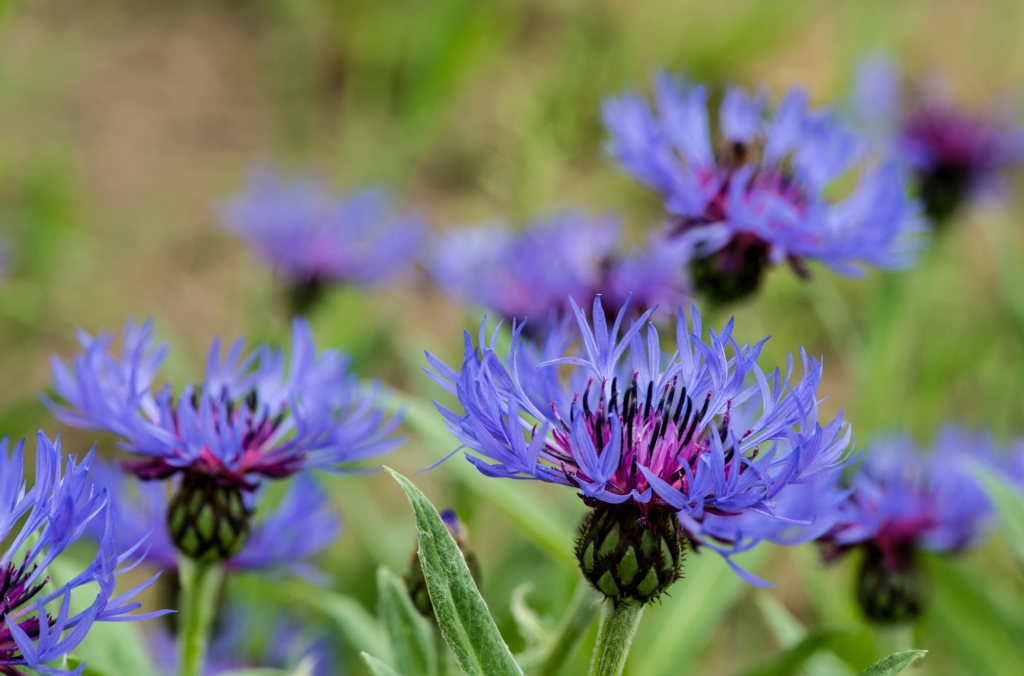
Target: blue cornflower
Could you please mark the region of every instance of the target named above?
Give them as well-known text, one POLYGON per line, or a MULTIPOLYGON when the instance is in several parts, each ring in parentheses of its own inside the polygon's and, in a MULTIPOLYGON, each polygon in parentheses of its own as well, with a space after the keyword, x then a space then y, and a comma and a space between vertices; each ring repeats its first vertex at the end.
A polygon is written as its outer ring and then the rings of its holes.
POLYGON ((242 358, 243 339, 236 340, 222 359, 220 338, 213 340, 207 362, 205 381, 198 386, 187 384, 176 400, 169 384, 155 391, 152 384, 168 350, 166 344, 154 348, 151 321, 139 326, 129 321, 124 328, 120 356, 109 350, 116 336, 78 334, 84 352, 75 356, 69 369, 60 359, 53 358, 54 390, 59 400, 42 399, 60 420, 75 427, 108 431, 120 437, 119 447, 144 458, 128 466, 142 479, 164 479, 181 474, 169 515, 169 524, 176 547, 191 556, 210 555, 225 560, 235 555, 247 536, 251 510, 244 495, 257 489, 261 478, 278 479, 312 468, 343 474, 366 472, 362 463, 388 452, 403 441, 395 432, 401 421, 401 414, 389 417, 380 398, 380 384, 363 385, 349 370, 349 358, 337 350, 317 351, 309 323, 296 317, 293 324, 291 365, 287 368, 284 353, 264 345, 242 358), (214 510, 212 522, 203 509, 209 504, 214 510), (202 500, 188 499, 198 493, 204 496, 202 500))
POLYGON ((134 567, 134 562, 118 570, 144 543, 137 541, 119 552, 113 519, 107 507, 105 493, 91 489, 87 477, 93 457, 93 450, 79 464, 75 456, 63 456, 59 436, 54 444, 40 431, 37 436, 35 485, 27 491, 23 475, 23 440, 9 453, 7 438, 0 439, 0 540, 8 544, 0 560, 3 573, 0 596, 3 600, 3 617, 0 621, 0 674, 21 674, 26 667, 44 674, 82 674, 86 665, 81 665, 73 672, 45 666, 76 649, 96 621, 131 621, 155 617, 174 611, 161 611, 137 615, 127 615, 142 605, 130 600, 155 581, 158 575, 127 592, 115 596, 116 576, 134 567), (83 572, 54 591, 46 593, 47 567, 95 521, 105 521, 98 554, 83 572), (99 587, 96 598, 89 607, 77 614, 69 613, 72 590, 94 583, 99 587))
MULTIPOLYGON (((292 481, 282 499, 275 509, 256 521, 248 538, 237 553, 224 563, 228 570, 272 573, 283 570, 313 582, 323 582, 326 574, 307 564, 305 560, 322 551, 336 539, 341 529, 341 518, 315 480, 307 474, 301 472, 292 481)), ((119 547, 138 541, 141 537, 150 536, 145 561, 152 566, 171 571, 178 570, 179 554, 173 543, 166 520, 169 503, 167 487, 163 483, 140 481, 121 467, 98 462, 93 467, 92 476, 97 485, 108 491, 110 508, 118 528, 117 542, 119 547)), ((258 508, 265 491, 260 489, 249 501, 249 510, 262 514, 258 508)), ((91 534, 97 538, 101 535, 99 529, 91 528, 91 534)))
POLYGON ((688 285, 679 266, 667 264, 674 246, 655 240, 646 249, 622 255, 621 222, 608 216, 594 217, 580 211, 569 210, 536 219, 525 230, 513 231, 498 222, 451 232, 436 242, 429 266, 435 280, 443 290, 457 300, 491 309, 503 318, 532 317, 539 328, 548 317, 570 315, 569 296, 590 297, 597 293, 607 293, 614 301, 622 301, 633 292, 637 307, 652 307, 663 300, 677 304, 686 296, 688 285))
POLYGON ((997 107, 978 112, 967 111, 933 87, 911 101, 901 101, 900 76, 894 64, 880 55, 874 55, 865 60, 858 72, 853 101, 859 121, 872 134, 883 150, 893 155, 913 178, 929 219, 941 226, 965 203, 973 197, 1001 192, 1005 185, 1005 174, 1024 163, 1024 127, 1012 119, 1008 110, 997 107))
POLYGON ((843 506, 837 525, 820 539, 830 557, 858 548, 864 550, 861 576, 858 585, 858 597, 869 619, 885 622, 915 619, 922 609, 924 588, 915 562, 918 551, 947 553, 960 551, 974 545, 991 521, 994 508, 971 468, 971 461, 988 461, 995 457, 993 445, 987 437, 951 427, 937 436, 932 453, 921 452, 907 436, 896 436, 879 440, 869 446, 851 483, 854 492, 843 506))
POLYGON ((390 281, 409 266, 419 251, 425 229, 423 219, 414 213, 401 213, 392 204, 385 189, 367 189, 342 198, 334 195, 325 183, 309 178, 287 181, 275 170, 265 167, 252 172, 243 191, 226 205, 222 212, 223 223, 230 230, 250 243, 264 260, 279 274, 290 282, 296 309, 305 310, 314 300, 324 285, 343 283, 370 286, 390 281))
POLYGON ((747 296, 757 288, 766 266, 787 260, 803 276, 807 260, 817 260, 840 274, 858 275, 864 265, 887 269, 908 266, 918 245, 914 235, 922 229, 915 205, 907 199, 901 173, 894 163, 865 167, 845 199, 833 200, 831 186, 840 179, 847 180, 862 154, 863 142, 826 110, 810 110, 806 93, 800 89, 789 90, 770 119, 765 116, 767 92, 750 94, 738 88, 727 88, 719 112, 719 139, 711 140, 705 87, 659 74, 655 82, 656 111, 643 97, 631 92, 604 101, 603 118, 611 136, 607 149, 627 173, 662 194, 672 234, 686 239, 694 248, 690 266, 696 288, 713 299, 724 302, 747 296))
MULTIPOLYGON (((261 623, 254 611, 233 602, 228 605, 215 627, 202 671, 203 676, 214 676, 252 669, 277 669, 314 676, 328 676, 337 673, 338 665, 332 639, 327 633, 308 628, 289 616, 279 617, 271 623, 261 623)), ((172 676, 178 672, 178 648, 174 637, 165 632, 156 632, 150 638, 151 649, 164 674, 172 676)))
MULTIPOLYGON (((756 520, 724 537, 718 525, 709 529, 709 516, 762 515, 769 519, 786 517, 777 513, 776 501, 788 487, 832 476, 852 460, 848 450, 851 432, 840 416, 824 427, 817 423, 817 390, 822 364, 801 351, 804 378, 792 384, 792 358, 785 378, 778 370, 766 377, 756 363, 764 342, 740 347, 732 337, 732 320, 720 334, 711 329, 705 340, 699 312, 694 307, 691 326, 679 309, 676 330, 677 348, 665 359, 656 327, 648 325, 645 339, 641 333, 652 311, 648 310, 618 339, 626 305, 609 329, 599 296, 594 301, 591 323, 570 299, 586 354, 564 356, 573 339, 566 323, 552 325, 545 341, 537 348, 520 340, 522 325, 513 323, 512 353, 503 361, 496 353, 497 331, 488 344, 482 325, 477 347, 467 332, 463 367, 457 372, 429 354, 433 380, 457 397, 465 412, 458 414, 437 403, 448 427, 467 451, 467 459, 487 476, 536 479, 577 488, 588 506, 627 505, 643 528, 672 512, 692 542, 708 546, 728 558, 762 539, 756 520), (573 367, 565 379, 559 378, 560 365, 573 367)), ((737 568, 747 581, 760 581, 737 568)))

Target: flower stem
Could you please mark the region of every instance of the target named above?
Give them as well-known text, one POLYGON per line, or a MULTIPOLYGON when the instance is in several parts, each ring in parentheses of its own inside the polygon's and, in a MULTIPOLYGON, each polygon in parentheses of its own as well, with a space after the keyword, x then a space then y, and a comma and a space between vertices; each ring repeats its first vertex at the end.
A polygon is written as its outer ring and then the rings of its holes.
POLYGON ((180 556, 179 572, 181 583, 181 593, 179 599, 179 610, 181 614, 179 624, 179 676, 201 676, 210 630, 215 612, 216 602, 224 574, 222 565, 198 563, 185 556, 180 556))
POLYGON ((602 610, 596 645, 594 650, 590 672, 590 676, 620 676, 624 668, 632 642, 641 618, 644 606, 635 602, 623 602, 616 605, 611 599, 606 599, 602 610))

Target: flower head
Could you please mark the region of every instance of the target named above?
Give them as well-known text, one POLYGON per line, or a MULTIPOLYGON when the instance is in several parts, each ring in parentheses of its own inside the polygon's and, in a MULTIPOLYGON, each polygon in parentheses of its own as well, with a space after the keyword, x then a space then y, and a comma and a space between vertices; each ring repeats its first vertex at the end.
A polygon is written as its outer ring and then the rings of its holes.
POLYGON ((516 233, 497 223, 451 232, 437 242, 429 268, 439 286, 454 298, 491 309, 504 318, 529 317, 535 320, 531 327, 541 327, 550 316, 560 317, 571 314, 568 297, 588 297, 604 292, 623 302, 630 292, 635 295, 637 307, 652 307, 663 299, 677 303, 685 297, 688 287, 678 265, 669 265, 671 246, 657 246, 665 242, 653 241, 647 249, 622 256, 621 223, 610 217, 595 218, 579 211, 566 211, 535 220, 528 228, 516 233))
POLYGON ((3 614, 0 620, 0 674, 22 674, 25 667, 46 674, 82 674, 85 664, 70 672, 45 666, 77 648, 96 621, 130 621, 160 616, 172 610, 138 615, 127 615, 141 604, 129 601, 155 581, 156 577, 123 594, 114 595, 116 576, 136 565, 127 564, 119 569, 144 543, 137 541, 121 551, 117 546, 114 522, 106 506, 106 494, 92 489, 87 476, 93 457, 92 450, 79 464, 74 456, 63 457, 59 436, 54 444, 40 431, 37 436, 36 484, 27 491, 23 473, 23 441, 9 453, 7 438, 0 441, 0 540, 8 544, 1 557, 3 614), (45 590, 49 578, 46 568, 95 521, 104 522, 98 555, 84 571, 52 591, 45 590), (96 598, 86 609, 74 614, 69 612, 72 590, 91 584, 98 586, 96 598))
POLYGON ((922 609, 923 584, 915 562, 917 551, 948 553, 959 551, 974 545, 992 517, 992 505, 983 488, 970 470, 969 459, 984 460, 994 457, 991 442, 985 437, 951 427, 938 436, 933 453, 922 453, 905 435, 881 440, 869 446, 851 484, 853 494, 843 506, 837 524, 819 540, 831 556, 857 548, 865 550, 857 596, 870 619, 889 622, 913 619, 922 609))
POLYGON ((683 83, 663 73, 655 79, 655 110, 644 98, 630 92, 604 102, 604 121, 610 133, 609 152, 630 175, 661 193, 672 222, 671 232, 695 246, 690 265, 696 289, 721 302, 740 298, 756 290, 766 266, 787 260, 803 275, 806 261, 817 260, 841 274, 858 274, 863 264, 886 269, 909 265, 917 245, 913 235, 921 230, 914 205, 906 199, 899 170, 893 163, 865 168, 846 197, 835 201, 826 189, 850 174, 862 151, 862 141, 826 110, 810 110, 806 94, 801 89, 790 89, 770 118, 764 115, 768 97, 764 90, 753 95, 735 87, 726 90, 719 113, 719 139, 712 141, 707 110, 707 91, 703 85, 683 83))
MULTIPOLYGON (((468 333, 461 372, 428 355, 434 381, 460 400, 462 415, 437 404, 450 431, 468 451, 467 458, 486 476, 543 480, 575 488, 588 505, 633 503, 643 527, 654 509, 674 511, 690 539, 728 556, 735 550, 711 541, 717 534, 704 527, 709 515, 736 516, 752 513, 776 517, 776 499, 788 486, 809 482, 832 474, 849 462, 850 430, 839 417, 824 427, 817 424, 817 390, 822 364, 801 352, 805 377, 792 384, 792 359, 785 377, 777 370, 766 377, 757 364, 762 344, 739 346, 733 338, 731 321, 720 334, 710 330, 706 340, 696 307, 691 326, 679 310, 675 350, 665 357, 654 325, 644 326, 652 313, 650 309, 619 338, 625 305, 609 328, 598 296, 590 320, 572 301, 585 353, 564 356, 572 340, 567 324, 554 325, 538 349, 520 340, 522 326, 514 323, 512 353, 504 360, 496 354, 497 331, 488 344, 482 325, 477 347, 468 333), (559 365, 571 367, 567 379, 559 378, 559 365)), ((761 538, 753 527, 725 545, 749 547, 761 538)))
POLYGON ((364 386, 349 370, 349 358, 338 350, 317 351, 310 325, 300 318, 293 321, 290 367, 282 350, 263 345, 243 358, 243 339, 237 339, 222 358, 220 338, 213 340, 207 360, 205 381, 198 385, 186 384, 178 398, 173 397, 170 384, 155 390, 153 383, 169 348, 165 345, 154 346, 151 321, 137 326, 130 320, 123 331, 120 355, 110 350, 117 335, 102 333, 95 337, 79 331, 80 352, 69 367, 56 356, 52 360, 56 401, 45 395, 42 399, 61 422, 80 428, 106 431, 121 437, 118 446, 143 458, 130 466, 141 479, 164 479, 177 474, 210 476, 219 483, 254 491, 260 478, 281 479, 300 470, 314 468, 341 474, 362 471, 358 464, 388 452, 403 440, 393 434, 401 421, 399 415, 389 418, 380 400, 380 385, 364 386))
POLYGON ((951 99, 932 88, 913 101, 901 101, 899 74, 892 62, 876 54, 865 60, 858 73, 853 102, 860 120, 913 177, 929 218, 938 225, 944 224, 971 197, 1001 190, 1004 173, 1024 162, 1024 127, 1013 121, 1005 110, 993 109, 974 113, 957 106, 951 99))
MULTIPOLYGON (((307 559, 323 550, 337 538, 341 528, 341 519, 315 480, 308 474, 300 473, 293 479, 281 501, 266 515, 258 508, 265 499, 265 487, 250 497, 252 511, 261 515, 239 552, 224 562, 229 570, 272 573, 283 570, 315 582, 323 581, 326 575, 306 563, 307 559)), ((121 467, 97 462, 92 471, 94 482, 108 492, 110 509, 119 526, 117 541, 119 547, 151 535, 145 559, 146 563, 165 570, 178 570, 179 556, 168 529, 167 518, 169 504, 167 487, 163 483, 140 481, 121 467)), ((97 538, 101 535, 99 528, 91 528, 90 533, 97 538)))
POLYGON ((384 189, 362 190, 343 198, 334 195, 325 183, 311 179, 285 181, 279 173, 267 167, 252 172, 243 191, 226 205, 222 213, 222 220, 228 229, 251 244, 265 262, 293 284, 293 293, 313 294, 325 284, 342 283, 369 286, 389 281, 410 264, 418 252, 424 230, 422 219, 414 214, 397 212, 384 189))

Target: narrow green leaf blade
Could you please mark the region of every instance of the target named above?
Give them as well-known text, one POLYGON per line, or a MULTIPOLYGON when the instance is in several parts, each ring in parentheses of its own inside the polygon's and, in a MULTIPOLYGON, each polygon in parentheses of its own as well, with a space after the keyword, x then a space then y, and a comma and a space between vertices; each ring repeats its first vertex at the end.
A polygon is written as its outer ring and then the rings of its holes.
POLYGON ((985 485, 999 513, 1009 547, 1020 565, 1024 567, 1024 497, 991 470, 978 464, 973 468, 985 485))
POLYGON ((890 676, 899 672, 914 662, 924 657, 927 651, 923 650, 909 650, 890 655, 872 665, 863 671, 859 676, 890 676))
POLYGON ((435 651, 431 635, 431 630, 426 620, 413 605, 405 585, 394 573, 382 565, 378 570, 378 592, 381 620, 390 639, 395 666, 400 673, 406 676, 433 676, 437 672, 435 651))
POLYGON ((317 587, 304 586, 296 588, 296 593, 305 601, 317 608, 333 622, 338 630, 353 649, 386 656, 390 656, 390 648, 386 636, 377 619, 356 599, 317 587))
POLYGON ((471 676, 520 676, 522 672, 502 638, 484 600, 479 593, 461 552, 445 526, 437 511, 421 491, 405 477, 387 468, 406 493, 415 514, 419 539, 419 554, 430 597, 441 632, 461 668, 471 676))
MULTIPOLYGON (((61 660, 55 661, 49 664, 51 667, 68 671, 73 671, 83 664, 84 660, 70 655, 61 660)), ((88 664, 80 676, 108 676, 108 673, 98 670, 88 664)))
POLYGON ((380 660, 362 651, 361 656, 374 676, 405 676, 380 660))

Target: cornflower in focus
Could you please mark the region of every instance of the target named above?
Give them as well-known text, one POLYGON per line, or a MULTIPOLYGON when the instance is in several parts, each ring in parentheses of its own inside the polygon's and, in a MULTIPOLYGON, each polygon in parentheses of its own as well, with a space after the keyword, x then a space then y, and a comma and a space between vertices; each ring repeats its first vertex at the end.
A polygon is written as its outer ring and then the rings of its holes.
POLYGON ((115 595, 116 576, 133 568, 134 562, 119 568, 146 543, 138 540, 123 550, 118 550, 114 522, 107 508, 105 492, 91 490, 88 476, 93 450, 79 464, 75 456, 63 456, 59 436, 54 444, 40 431, 37 436, 36 461, 36 485, 26 491, 22 441, 10 453, 6 436, 0 442, 0 539, 7 543, 0 562, 3 572, 2 589, 3 615, 0 619, 0 673, 18 675, 26 668, 53 675, 84 673, 85 663, 72 672, 46 665, 76 649, 97 621, 131 621, 157 617, 173 610, 128 616, 142 604, 130 600, 157 580, 157 575, 126 593, 115 595), (83 572, 51 591, 44 591, 50 579, 46 568, 95 521, 104 522, 98 555, 83 572), (80 613, 70 613, 72 591, 92 583, 98 587, 94 601, 80 613))
MULTIPOLYGON (((309 474, 301 473, 294 477, 284 495, 274 509, 267 511, 260 508, 265 498, 265 487, 253 494, 244 494, 247 509, 263 517, 254 523, 250 534, 240 550, 224 563, 229 571, 270 572, 285 571, 312 582, 324 582, 327 576, 305 561, 327 547, 338 537, 341 529, 341 518, 314 479, 309 474)), ((108 492, 110 509, 118 526, 117 543, 131 543, 150 535, 144 559, 146 563, 167 571, 177 571, 179 564, 179 554, 172 541, 167 524, 168 498, 167 487, 161 482, 141 481, 118 466, 97 462, 92 471, 93 481, 108 492)), ((91 528, 89 533, 98 538, 102 534, 98 528, 91 528)))
POLYGON ((251 501, 245 495, 256 491, 262 479, 280 479, 311 468, 341 474, 366 472, 362 463, 388 452, 403 441, 395 433, 402 415, 388 417, 376 382, 367 387, 349 372, 349 358, 337 350, 317 350, 309 324, 298 318, 293 321, 291 363, 287 367, 284 351, 264 345, 242 358, 243 339, 237 339, 222 359, 220 338, 213 340, 207 361, 205 381, 197 386, 186 384, 178 398, 172 396, 170 383, 155 391, 152 384, 168 350, 167 345, 154 346, 151 322, 138 326, 129 320, 122 334, 120 355, 110 352, 115 335, 78 333, 83 352, 75 356, 69 369, 58 357, 52 360, 56 400, 44 395, 43 400, 59 420, 76 427, 108 431, 120 437, 118 446, 141 458, 125 465, 142 480, 178 479, 168 512, 168 528, 177 550, 198 561, 224 561, 237 555, 249 536, 252 513, 251 501))
POLYGON ((878 55, 865 59, 858 73, 854 96, 854 105, 860 122, 873 133, 885 152, 892 154, 911 176, 929 219, 938 226, 944 226, 956 212, 970 200, 988 194, 998 194, 1004 187, 1006 173, 1024 163, 1024 128, 1010 117, 1007 110, 995 107, 982 111, 968 111, 934 88, 922 89, 912 101, 901 100, 900 76, 893 63, 878 55))
POLYGON ((921 614, 926 600, 926 580, 918 562, 918 552, 954 553, 975 545, 993 515, 991 502, 969 467, 970 459, 985 461, 994 457, 990 440, 951 427, 939 435, 933 452, 922 452, 905 436, 892 437, 872 444, 866 451, 851 484, 854 492, 842 509, 837 525, 820 539, 827 558, 834 558, 856 548, 864 551, 857 586, 857 598, 866 616, 878 623, 911 622, 921 614))
MULTIPOLYGON (((330 676, 338 672, 337 660, 330 635, 303 626, 290 617, 284 616, 265 626, 254 612, 230 601, 210 640, 209 650, 201 672, 203 676, 214 676, 252 670, 263 671, 283 670, 282 673, 300 673, 309 676, 330 676)), ((155 632, 150 638, 149 645, 165 676, 175 676, 178 672, 177 646, 174 637, 164 632, 155 632)))
POLYGON ((643 97, 631 92, 604 101, 603 118, 610 135, 607 150, 628 174, 661 194, 669 219, 669 234, 684 239, 693 250, 687 262, 696 290, 717 303, 749 297, 758 287, 768 266, 787 261, 802 278, 808 276, 807 261, 816 260, 842 275, 859 275, 865 265, 891 270, 909 265, 918 246, 915 236, 922 228, 915 205, 907 199, 900 170, 893 162, 853 171, 865 144, 828 110, 810 110, 805 91, 789 89, 772 116, 766 117, 767 92, 751 94, 733 86, 725 91, 719 114, 718 137, 712 139, 708 117, 706 87, 659 74, 655 82, 655 109, 643 97), (833 199, 833 186, 839 182, 851 184, 843 199, 833 199))
POLYGON ((263 168, 251 173, 245 188, 222 209, 222 221, 229 230, 249 242, 263 260, 288 282, 291 306, 295 313, 305 313, 317 301, 325 287, 332 284, 351 284, 364 287, 381 284, 392 280, 412 263, 423 240, 424 224, 420 217, 412 213, 399 213, 383 189, 369 189, 353 193, 344 198, 334 195, 325 183, 309 178, 287 181, 275 170, 263 168))
POLYGON ((504 360, 496 354, 497 330, 488 343, 483 324, 476 347, 467 332, 462 370, 456 371, 428 353, 432 379, 457 398, 465 411, 460 414, 436 404, 449 429, 467 451, 466 458, 486 476, 540 480, 575 488, 593 511, 587 519, 576 550, 582 571, 594 587, 615 601, 651 602, 679 577, 686 539, 719 552, 747 582, 765 583, 734 565, 731 556, 778 535, 774 520, 805 527, 828 514, 800 514, 796 522, 777 508, 787 491, 802 484, 832 478, 852 459, 848 451, 851 431, 840 416, 824 427, 817 424, 817 391, 822 364, 801 352, 805 377, 792 384, 792 359, 785 377, 777 370, 766 377, 756 363, 763 344, 739 346, 732 337, 732 322, 719 334, 711 329, 705 341, 700 315, 694 307, 692 326, 678 310, 675 350, 665 359, 656 327, 648 325, 645 340, 641 333, 653 310, 646 311, 619 340, 619 330, 627 309, 624 305, 609 329, 599 296, 594 301, 591 323, 571 300, 585 354, 564 356, 573 339, 567 324, 553 325, 539 348, 520 340, 523 325, 513 323, 512 351, 504 360), (770 528, 755 519, 727 530, 711 517, 739 517, 754 514, 765 517, 770 528), (559 378, 559 366, 572 368, 566 379, 559 378))
POLYGON ((676 306, 686 298, 689 287, 684 273, 675 262, 678 246, 655 237, 645 248, 627 253, 622 250, 621 223, 610 217, 592 217, 580 211, 565 211, 534 220, 526 229, 516 232, 501 224, 495 223, 450 232, 437 241, 428 266, 437 284, 456 300, 490 309, 503 318, 530 317, 534 320, 527 331, 543 328, 545 322, 571 314, 568 297, 589 297, 603 292, 620 305, 631 292, 635 300, 634 307, 646 309, 664 301, 676 306))

